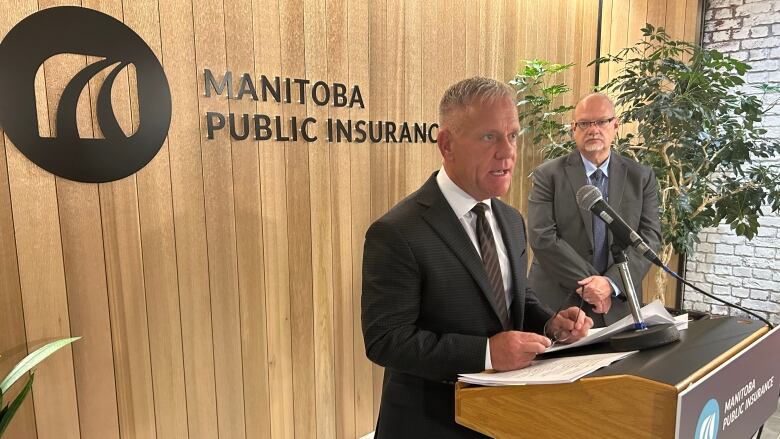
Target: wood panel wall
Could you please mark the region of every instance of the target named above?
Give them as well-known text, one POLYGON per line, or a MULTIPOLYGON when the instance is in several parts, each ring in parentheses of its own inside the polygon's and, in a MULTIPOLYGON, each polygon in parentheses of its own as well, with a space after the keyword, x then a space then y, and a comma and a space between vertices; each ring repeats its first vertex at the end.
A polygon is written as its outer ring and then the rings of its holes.
MULTIPOLYGON (((381 120, 435 122, 438 99, 447 85, 476 73, 508 81, 522 59, 539 58, 579 64, 566 78, 579 96, 594 84, 595 70, 585 64, 595 57, 598 39, 599 0, 223 0, 86 0, 82 2, 17 0, 0 4, 0 37, 23 18, 43 8, 70 3, 99 10, 126 23, 146 41, 163 64, 172 91, 173 117, 167 140, 153 161, 136 174, 114 183, 82 184, 52 176, 27 160, 4 134, 0 143, 0 377, 29 351, 52 339, 76 334, 84 339, 48 360, 37 372, 34 390, 7 432, 9 439, 50 438, 356 438, 372 430, 378 408, 382 371, 364 358, 359 309, 363 234, 372 220, 420 185, 440 163, 436 145, 233 141, 225 135, 206 141, 203 115, 208 111, 381 120), (359 84, 366 108, 336 108, 208 98, 203 95, 203 69, 359 84)), ((601 47, 618 48, 635 38, 646 17, 694 40, 700 6, 698 1, 603 0, 601 47)), ((64 84, 93 58, 65 54, 46 62, 35 83, 42 130, 50 129, 64 84)), ((541 160, 540 152, 521 144, 518 172, 507 201, 525 211, 531 171, 541 160)), ((95 84, 80 102, 79 131, 95 134, 95 84)), ((114 111, 122 127, 139 121, 133 92, 115 99, 114 111)), ((135 78, 123 75, 114 86, 133 90, 135 78)))

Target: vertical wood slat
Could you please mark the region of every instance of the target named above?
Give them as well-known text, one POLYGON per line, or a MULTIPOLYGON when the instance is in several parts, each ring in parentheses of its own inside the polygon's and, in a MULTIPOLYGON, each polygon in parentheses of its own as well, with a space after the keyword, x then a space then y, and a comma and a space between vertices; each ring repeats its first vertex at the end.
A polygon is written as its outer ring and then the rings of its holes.
MULTIPOLYGON (((6 147, 10 196, 13 209, 13 220, 27 344, 28 350, 33 350, 52 339, 71 336, 57 206, 55 178, 22 155, 7 138, 6 147)), ((68 347, 49 359, 45 369, 38 371, 32 393, 33 397, 38 438, 78 438, 80 434, 78 421, 72 348, 68 347)), ((49 122, 48 108, 38 108, 38 118, 49 122)), ((29 6, 24 11, 18 10, 19 18, 33 12, 29 6)), ((52 86, 47 77, 45 88, 48 92, 52 86)), ((56 65, 52 65, 51 71, 47 71, 53 78, 56 65)))
MULTIPOLYGON (((90 185, 59 179, 57 189, 66 282, 72 333, 84 338, 73 346, 78 406, 79 413, 89 413, 93 415, 79 417, 82 438, 120 438, 118 411, 117 391, 115 379, 108 297, 98 185, 90 185)), ((84 128, 83 132, 95 133, 99 128, 89 107, 82 107, 79 112, 80 128, 84 128)), ((101 5, 84 2, 84 6, 92 7, 121 20, 121 5, 116 2, 106 2, 101 5)), ((94 109, 98 92, 91 80, 89 86, 90 107, 94 109)), ((119 76, 115 84, 118 89, 127 89, 126 76, 119 76)), ((117 108, 129 115, 129 102, 117 103, 117 108)), ((92 57, 87 57, 88 64, 97 61, 92 57)), ((106 77, 104 71, 97 76, 106 77)))
POLYGON ((630 6, 628 20, 628 38, 627 45, 632 45, 641 40, 642 38, 642 34, 641 30, 645 25, 647 23, 648 3, 655 0, 630 0, 630 6))
MULTIPOLYGON (((355 207, 351 176, 357 172, 353 167, 353 149, 349 143, 331 143, 330 152, 331 167, 338 171, 330 173, 333 209, 331 226, 332 246, 332 273, 334 353, 333 357, 334 379, 334 408, 333 413, 334 433, 336 438, 357 438, 355 420, 355 374, 356 364, 354 338, 356 320, 353 313, 353 300, 355 285, 353 279, 354 248, 352 238, 354 227, 352 215, 355 207)), ((352 57, 358 59, 357 64, 365 65, 367 52, 356 51, 357 41, 366 39, 367 29, 363 30, 361 36, 352 41, 350 37, 356 14, 366 20, 367 10, 356 10, 356 5, 350 5, 348 0, 327 0, 325 7, 327 14, 327 47, 328 55, 327 77, 329 83, 339 82, 346 84, 348 90, 354 85, 365 86, 364 80, 356 81, 350 71, 352 57)), ((331 107, 327 115, 332 118, 358 120, 363 118, 351 117, 352 109, 331 107)))
MULTIPOLYGON (((597 65, 588 66, 587 64, 596 59, 599 54, 596 49, 599 43, 597 31, 599 18, 598 11, 599 0, 592 0, 583 2, 581 19, 577 20, 582 22, 582 46, 580 54, 578 58, 581 69, 578 74, 580 86, 574 91, 577 95, 581 96, 592 90, 595 86, 596 72, 597 65)), ((572 105, 577 99, 576 95, 571 101, 572 105)), ((602 25, 602 33, 606 32, 602 25)))
POLYGON ((504 23, 506 27, 503 37, 504 41, 503 57, 504 59, 503 73, 500 77, 507 81, 514 78, 520 67, 519 57, 517 49, 518 20, 512 18, 518 16, 518 5, 516 1, 510 0, 504 0, 505 17, 499 17, 504 23))
MULTIPOLYGON (((14 207, 14 221, 21 290, 28 350, 34 350, 52 339, 70 336, 69 319, 62 257, 56 208, 56 191, 53 177, 29 161, 17 150, 8 148, 8 156, 11 202, 14 207)), ((32 393, 34 404, 38 438, 80 438, 72 351, 68 346, 47 360, 46 368, 38 371, 32 393)))
MULTIPOLYGON (((629 20, 625 18, 629 17, 631 1, 613 0, 610 20, 609 25, 611 29, 610 36, 610 41, 608 47, 608 53, 616 53, 628 45, 628 26, 629 20)), ((608 76, 605 80, 611 79, 616 75, 619 68, 613 63, 608 64, 608 76)))
POLYGON ((667 15, 666 11, 667 5, 665 0, 648 0, 647 5, 646 22, 651 24, 656 27, 666 27, 666 19, 667 15))
MULTIPOLYGON (((403 121, 405 116, 404 100, 407 92, 406 73, 404 57, 406 38, 406 30, 405 23, 407 19, 404 9, 407 2, 406 0, 387 1, 387 31, 386 35, 387 45, 385 53, 386 65, 389 74, 387 78, 387 120, 394 121, 403 121)), ((406 161, 406 147, 403 143, 391 142, 388 146, 388 202, 390 207, 407 195, 406 176, 409 171, 406 161)), ((397 140, 400 134, 397 129, 394 135, 397 140)))
MULTIPOLYGON (((156 438, 154 403, 154 395, 146 297, 140 230, 139 205, 135 175, 115 182, 98 185, 100 212, 102 219, 103 249, 105 256, 105 275, 107 286, 111 332, 114 345, 114 369, 119 417, 119 434, 124 437, 156 438)), ((125 73, 118 77, 115 87, 129 92, 112 102, 115 115, 121 126, 127 127, 133 126, 132 103, 129 99, 131 86, 125 73)), ((111 15, 123 21, 121 3, 103 5, 111 15)), ((96 134, 99 128, 93 110, 92 125, 96 134)), ((96 108, 93 99, 91 107, 96 108)))
POLYGON ((685 5, 686 5, 685 12, 685 32, 682 38, 686 41, 693 42, 701 45, 701 20, 703 12, 703 0, 686 0, 685 5))
MULTIPOLYGON (((481 10, 476 3, 467 1, 464 4, 464 32, 465 36, 464 41, 465 48, 464 57, 464 66, 465 64, 464 78, 479 74, 479 61, 480 57, 479 52, 481 35, 479 34, 480 28, 480 18, 479 13, 481 10)), ((479 2, 481 5, 483 2, 479 2)))
POLYGON ((118 405, 121 437, 156 438, 153 387, 152 383, 149 339, 144 286, 138 217, 138 203, 134 176, 124 180, 100 185, 100 201, 103 221, 104 250, 106 257, 106 271, 108 287, 118 405))
POLYGON ((504 39, 503 37, 506 31, 504 18, 505 14, 504 9, 505 5, 503 1, 497 1, 487 7, 485 3, 481 4, 480 13, 481 33, 483 37, 481 40, 481 45, 484 41, 484 50, 481 50, 481 73, 486 76, 495 79, 504 81, 508 78, 503 78, 503 59, 504 55, 503 48, 504 39))
MULTIPOLYGON (((390 75, 389 70, 393 67, 387 64, 386 54, 390 46, 387 35, 392 32, 388 17, 388 4, 393 0, 376 0, 370 4, 369 41, 369 120, 386 120, 390 117, 389 89, 390 75)), ((370 221, 375 220, 385 213, 389 207, 390 179, 388 163, 390 159, 389 149, 393 146, 383 142, 371 145, 370 206, 370 221)), ((371 370, 371 389, 365 389, 362 393, 358 391, 358 401, 357 416, 364 416, 370 406, 373 426, 377 420, 381 393, 381 385, 382 369, 372 363, 371 370)))
MULTIPOLYGON (((438 102, 444 91, 441 87, 441 76, 434 74, 438 71, 445 72, 451 76, 451 52, 451 13, 443 2, 438 0, 422 8, 421 21, 423 32, 423 44, 430 49, 430 56, 423 58, 420 70, 422 84, 422 113, 418 120, 431 122, 438 121, 438 102)), ((439 169, 441 164, 440 154, 436 144, 432 143, 424 143, 422 147, 422 153, 420 177, 423 182, 435 171, 439 169)))
MULTIPOLYGON (((248 121, 246 129, 237 128, 238 134, 248 136, 247 141, 239 143, 235 142, 232 149, 232 160, 234 187, 237 266, 239 295, 244 404, 243 416, 246 426, 246 438, 268 438, 271 434, 270 396, 268 377, 268 341, 263 248, 265 243, 261 220, 263 214, 259 142, 253 141, 252 122, 248 121)), ((227 44, 226 68, 235 75, 249 73, 252 78, 257 78, 256 65, 257 49, 254 44, 255 17, 245 11, 253 11, 254 6, 250 0, 224 2, 225 32, 226 41, 242 41, 246 44, 227 44)), ((230 112, 237 114, 254 114, 258 105, 250 99, 229 101, 230 112)), ((255 23, 260 27, 264 23, 255 23)))
MULTIPOLYGON (((516 56, 515 67, 518 71, 524 67, 524 61, 529 60, 534 58, 534 54, 529 50, 529 28, 533 26, 534 15, 530 11, 534 10, 530 1, 521 1, 516 3, 516 13, 513 19, 514 23, 513 27, 516 31, 514 38, 514 42, 516 56)), ((521 201, 524 197, 524 193, 522 190, 522 177, 517 176, 528 175, 528 171, 524 166, 526 152, 531 149, 531 143, 524 137, 520 137, 517 142, 517 159, 511 185, 508 192, 502 199, 513 206, 520 206, 521 201)))
MULTIPOLYGON (((422 92, 421 88, 422 76, 421 60, 424 48, 422 38, 422 0, 406 0, 402 11, 404 18, 404 41, 403 48, 398 61, 403 64, 404 73, 403 78, 404 90, 399 102, 404 109, 397 121, 401 122, 406 121, 412 122, 419 120, 422 112, 422 92)), ((414 142, 404 142, 401 147, 403 151, 405 171, 402 197, 416 190, 423 182, 427 175, 423 176, 421 170, 423 144, 414 142)), ((412 139, 414 139, 415 134, 412 126, 410 126, 412 139)))
MULTIPOLYGON (((179 292, 176 263, 173 208, 168 144, 164 144, 153 160, 137 174, 138 201, 141 242, 143 250, 143 272, 147 306, 147 322, 149 331, 156 433, 158 438, 184 438, 188 437, 186 392, 185 390, 179 292)), ((160 18, 158 3, 154 0, 123 5, 124 21, 143 38, 164 64, 165 60, 161 52, 160 18)), ((133 127, 139 122, 138 102, 131 101, 133 127)), ((136 99, 132 90, 138 88, 134 75, 130 81, 130 99, 136 99)))
MULTIPOLYGON (((15 364, 28 354, 28 345, 22 295, 18 256, 10 182, 10 169, 9 157, 14 147, 0 126, 0 309, 4 310, 4 318, 0 320, 0 376, 5 377, 15 364)), ((5 432, 9 439, 36 439, 37 435, 34 405, 34 395, 30 394, 18 410, 14 419, 5 432)), ((18 2, 15 7, 0 15, 0 38, 3 38, 20 19, 32 12, 35 6, 33 2, 22 3, 18 2)), ((45 89, 43 85, 44 75, 38 74, 35 81, 36 97, 40 96, 45 89)), ((8 398, 15 397, 24 385, 18 382, 10 391, 8 398)), ((40 102, 42 98, 35 100, 40 102)))
MULTIPOLYGON (((353 423, 354 429, 344 426, 344 438, 361 437, 374 429, 372 364, 365 356, 360 315, 361 300, 363 237, 370 223, 375 208, 373 176, 377 169, 375 157, 380 155, 378 147, 373 145, 350 144, 350 194, 352 201, 351 221, 352 225, 350 233, 352 252, 351 270, 352 284, 352 353, 354 361, 353 394, 353 419, 340 420, 344 423, 353 423)), ((376 41, 379 33, 373 26, 379 23, 375 18, 375 5, 359 0, 348 0, 348 20, 347 24, 349 45, 349 83, 359 85, 363 93, 365 108, 353 107, 348 113, 353 120, 362 119, 373 120, 374 106, 370 102, 376 102, 375 92, 378 73, 373 65, 368 47, 376 41)), ((343 413, 349 413, 348 407, 343 413)), ((349 383, 345 387, 349 389, 349 383)))
MULTIPOLYGON (((332 215, 339 207, 334 195, 338 188, 331 186, 331 171, 337 169, 337 144, 328 145, 325 123, 328 116, 328 107, 316 105, 313 100, 307 98, 306 115, 318 120, 317 141, 308 144, 308 161, 314 165, 309 168, 310 219, 311 229, 311 260, 309 264, 312 274, 313 312, 313 342, 311 348, 314 353, 314 396, 316 438, 334 438, 336 433, 335 412, 335 394, 333 312, 334 301, 333 278, 333 268, 332 215)), ((304 32, 306 78, 329 78, 331 62, 337 67, 339 55, 344 52, 339 39, 327 38, 331 30, 327 24, 326 0, 306 0, 304 4, 304 32)))
POLYGON ((466 0, 452 0, 451 8, 452 12, 452 25, 451 29, 452 35, 452 48, 451 52, 452 68, 453 75, 451 83, 454 83, 468 76, 468 68, 466 64, 467 43, 466 43, 468 31, 466 13, 467 7, 466 0))
POLYGON ((666 4, 665 25, 667 33, 674 39, 679 39, 685 37, 686 21, 686 12, 689 1, 667 0, 666 4))
MULTIPOLYGON (((290 273, 289 293, 291 302, 292 369, 294 400, 295 437, 316 437, 316 431, 314 354, 313 349, 313 300, 311 263, 312 253, 310 216, 306 214, 310 205, 310 182, 308 145, 301 142, 287 142, 285 146, 286 160, 287 213, 290 273)), ((281 46, 282 50, 281 71, 283 77, 296 78, 305 78, 304 50, 305 26, 303 0, 280 2, 281 46)), ((283 111, 286 120, 293 116, 302 121, 306 116, 305 106, 298 104, 290 104, 283 111)))
MULTIPOLYGON (((600 20, 601 28, 601 37, 599 42, 600 48, 600 56, 604 56, 613 52, 611 45, 613 29, 612 30, 613 16, 613 10, 614 0, 603 0, 601 3, 602 7, 601 16, 596 19, 600 20)), ((601 86, 609 81, 611 72, 609 64, 604 63, 599 65, 599 80, 597 85, 601 86)))
POLYGON ((173 119, 168 134, 173 215, 173 225, 175 232, 175 253, 178 276, 180 312, 188 429, 189 438, 217 438, 217 416, 211 306, 208 284, 208 254, 205 239, 206 234, 202 167, 199 128, 201 119, 198 102, 202 81, 195 61, 194 22, 190 0, 162 1, 159 6, 161 28, 162 56, 167 77, 177 79, 169 82, 172 96, 173 119))
MULTIPOLYGON (((548 9, 541 7, 541 3, 534 1, 530 2, 520 2, 518 7, 517 26, 518 31, 517 40, 517 50, 521 60, 542 59, 546 58, 538 49, 537 39, 541 37, 533 30, 538 23, 544 21, 534 12, 548 9)), ((534 160, 534 148, 529 139, 522 138, 518 143, 517 161, 510 190, 505 198, 523 213, 527 212, 524 207, 527 203, 527 196, 530 190, 526 177, 531 173, 534 160)))
MULTIPOLYGON (((201 133, 201 147, 206 218, 206 239, 208 250, 208 270, 212 317, 218 429, 220 436, 235 438, 245 437, 242 355, 241 334, 239 301, 232 157, 233 144, 230 139, 228 122, 222 135, 208 141, 201 133)), ((193 4, 195 12, 194 24, 196 59, 199 74, 209 67, 221 73, 226 70, 226 42, 223 3, 195 0, 193 4)), ((220 96, 208 99, 200 92, 199 107, 201 114, 213 110, 227 115, 230 110, 229 100, 220 96)))
MULTIPOLYGON (((156 438, 152 371, 145 283, 143 275, 143 257, 141 245, 138 191, 136 182, 137 174, 117 181, 98 185, 102 223, 103 244, 106 263, 106 275, 112 336, 114 347, 114 362, 118 404, 120 433, 122 437, 156 438)), ((122 98, 113 100, 114 112, 121 126, 132 126, 132 104, 129 99, 130 92, 122 98)), ((135 85, 127 83, 127 76, 121 74, 116 86, 128 90, 135 85)))
MULTIPOLYGON (((0 130, 0 292, 0 307, 3 311, 4 318, 0 320, 0 376, 5 377, 15 365, 27 355, 27 346, 21 289, 11 201, 6 154, 6 139, 4 133, 0 130)), ((37 438, 34 409, 32 397, 28 397, 19 408, 12 423, 4 433, 10 439, 37 438)), ((15 384, 5 398, 15 398, 23 383, 15 384)))
MULTIPOLYGON (((270 431, 273 438, 295 438, 294 414, 293 367, 291 315, 291 298, 288 294, 291 274, 289 261, 287 193, 286 183, 285 148, 284 143, 273 140, 260 145, 260 166, 263 243, 264 272, 266 296, 268 347, 268 378, 269 394, 273 399, 270 404, 270 431)), ((255 72, 270 75, 282 71, 280 7, 278 0, 255 0, 253 4, 254 22, 255 72)), ((276 103, 260 101, 256 107, 260 114, 283 114, 282 106, 276 103)))
POLYGON ((87 185, 61 180, 58 186, 62 241, 65 265, 72 333, 83 338, 73 346, 75 373, 79 411, 95 415, 79 418, 82 438, 119 438, 117 391, 115 382, 106 275, 98 191, 96 185, 87 185))
MULTIPOLYGON (((54 177, 31 162, 18 151, 10 140, 6 140, 8 173, 21 293, 28 352, 53 339, 71 335, 58 209, 56 181, 54 177)), ((38 438, 80 438, 73 357, 71 346, 49 359, 45 369, 38 371, 32 393, 38 438)), ((36 102, 45 102, 46 106, 37 108, 38 117, 42 124, 51 127, 56 108, 50 108, 62 89, 59 80, 68 68, 83 62, 83 57, 72 56, 45 63, 43 68, 45 83, 35 83, 45 90, 46 98, 36 102)), ((35 11, 36 5, 26 2, 8 12, 18 20, 35 11)), ((76 115, 81 126, 84 120, 83 111, 76 115)))

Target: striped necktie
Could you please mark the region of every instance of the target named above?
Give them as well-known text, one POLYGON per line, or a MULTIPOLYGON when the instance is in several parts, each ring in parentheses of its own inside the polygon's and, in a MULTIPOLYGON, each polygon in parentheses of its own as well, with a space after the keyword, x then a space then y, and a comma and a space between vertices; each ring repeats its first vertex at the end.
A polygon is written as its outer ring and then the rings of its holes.
POLYGON ((472 210, 477 216, 476 233, 482 258, 492 291, 490 296, 494 306, 499 312, 499 316, 503 329, 507 330, 511 329, 511 324, 507 309, 504 284, 495 241, 490 225, 485 214, 488 205, 482 203, 477 203, 472 210))

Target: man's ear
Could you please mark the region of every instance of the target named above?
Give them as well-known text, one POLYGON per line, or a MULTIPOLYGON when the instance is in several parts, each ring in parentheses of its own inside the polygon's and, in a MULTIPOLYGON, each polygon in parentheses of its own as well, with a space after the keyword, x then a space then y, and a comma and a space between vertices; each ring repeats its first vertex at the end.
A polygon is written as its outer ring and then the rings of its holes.
POLYGON ((450 160, 452 156, 452 134, 449 128, 439 129, 437 135, 437 145, 444 161, 450 160))

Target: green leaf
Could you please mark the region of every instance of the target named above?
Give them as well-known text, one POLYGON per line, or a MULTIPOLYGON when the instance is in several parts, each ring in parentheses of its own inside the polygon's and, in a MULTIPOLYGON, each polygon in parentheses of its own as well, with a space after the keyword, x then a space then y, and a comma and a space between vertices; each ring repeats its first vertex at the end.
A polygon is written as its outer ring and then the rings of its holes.
POLYGON ((34 374, 31 375, 24 387, 11 404, 3 409, 0 413, 0 436, 2 436, 16 412, 30 391, 34 380, 34 374))
POLYGON ((82 337, 73 337, 55 341, 45 345, 28 355, 16 365, 0 384, 0 392, 6 393, 11 386, 22 376, 42 361, 61 348, 81 338, 82 337))

